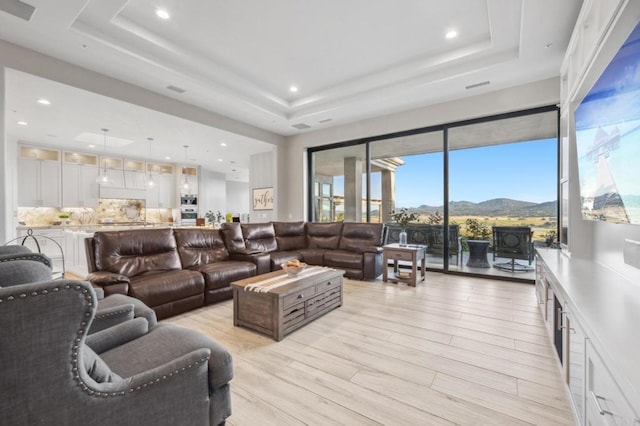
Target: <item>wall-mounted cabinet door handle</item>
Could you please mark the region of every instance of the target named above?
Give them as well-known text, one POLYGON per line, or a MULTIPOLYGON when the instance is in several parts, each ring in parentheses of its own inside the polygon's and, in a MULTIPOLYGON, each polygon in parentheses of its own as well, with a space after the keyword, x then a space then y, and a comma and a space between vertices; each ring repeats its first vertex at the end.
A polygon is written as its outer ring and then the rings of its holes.
POLYGON ((556 326, 557 327, 557 331, 561 331, 564 326, 562 326, 563 320, 563 315, 565 312, 561 309, 563 308, 557 308, 557 317, 559 320, 556 326))
POLYGON ((599 400, 605 400, 606 402, 606 398, 597 395, 592 391, 590 391, 590 394, 595 405, 598 411, 602 416, 607 415, 613 416, 615 414, 610 411, 603 409, 600 404, 599 400))

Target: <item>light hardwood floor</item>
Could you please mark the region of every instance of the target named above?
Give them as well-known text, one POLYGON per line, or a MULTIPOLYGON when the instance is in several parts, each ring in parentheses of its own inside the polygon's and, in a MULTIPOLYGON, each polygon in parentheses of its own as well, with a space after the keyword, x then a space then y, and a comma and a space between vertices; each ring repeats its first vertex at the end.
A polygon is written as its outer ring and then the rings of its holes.
POLYGON ((574 424, 562 380, 538 310, 532 285, 453 276, 428 271, 426 281, 414 288, 401 285, 346 280, 344 305, 277 342, 251 331, 232 326, 232 300, 202 308, 164 321, 199 330, 224 344, 233 355, 235 375, 231 384, 233 414, 228 420, 228 425, 357 425, 364 424, 407 425, 519 425, 523 424, 556 425, 574 424))

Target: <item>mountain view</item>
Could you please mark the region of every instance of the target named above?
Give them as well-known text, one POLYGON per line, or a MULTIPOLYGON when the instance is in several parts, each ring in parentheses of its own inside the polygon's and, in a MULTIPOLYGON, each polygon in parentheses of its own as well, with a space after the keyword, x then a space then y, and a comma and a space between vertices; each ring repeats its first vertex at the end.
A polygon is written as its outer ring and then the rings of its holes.
MULTIPOLYGON (((557 201, 551 201, 540 203, 529 202, 503 198, 498 198, 476 203, 465 201, 454 201, 449 204, 449 212, 450 216, 492 216, 515 217, 555 217, 557 213, 557 201)), ((407 207, 408 212, 428 215, 436 212, 443 213, 443 206, 434 206, 422 205, 418 207, 407 207)))

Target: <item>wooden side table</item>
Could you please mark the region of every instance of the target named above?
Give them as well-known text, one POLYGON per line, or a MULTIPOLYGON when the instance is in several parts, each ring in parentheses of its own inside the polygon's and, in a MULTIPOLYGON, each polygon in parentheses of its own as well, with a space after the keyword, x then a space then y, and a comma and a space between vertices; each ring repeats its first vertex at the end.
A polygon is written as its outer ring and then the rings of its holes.
POLYGON ((418 269, 421 273, 420 281, 424 281, 426 268, 425 266, 426 258, 426 245, 405 245, 401 246, 397 243, 383 246, 383 282, 391 281, 394 282, 404 282, 411 286, 415 287, 417 283, 418 269), (411 262, 411 271, 407 276, 403 276, 403 273, 398 271, 398 261, 400 260, 411 262), (394 273, 390 278, 388 275, 388 260, 394 260, 394 273), (420 268, 418 268, 418 262, 420 262, 420 268))

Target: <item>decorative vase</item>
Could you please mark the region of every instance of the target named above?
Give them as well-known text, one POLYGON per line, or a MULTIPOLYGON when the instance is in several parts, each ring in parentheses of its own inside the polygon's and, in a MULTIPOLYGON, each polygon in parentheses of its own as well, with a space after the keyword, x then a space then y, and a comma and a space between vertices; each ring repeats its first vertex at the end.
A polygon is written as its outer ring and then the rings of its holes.
POLYGON ((399 234, 399 245, 402 246, 406 246, 407 244, 407 232, 405 231, 401 231, 399 234))

